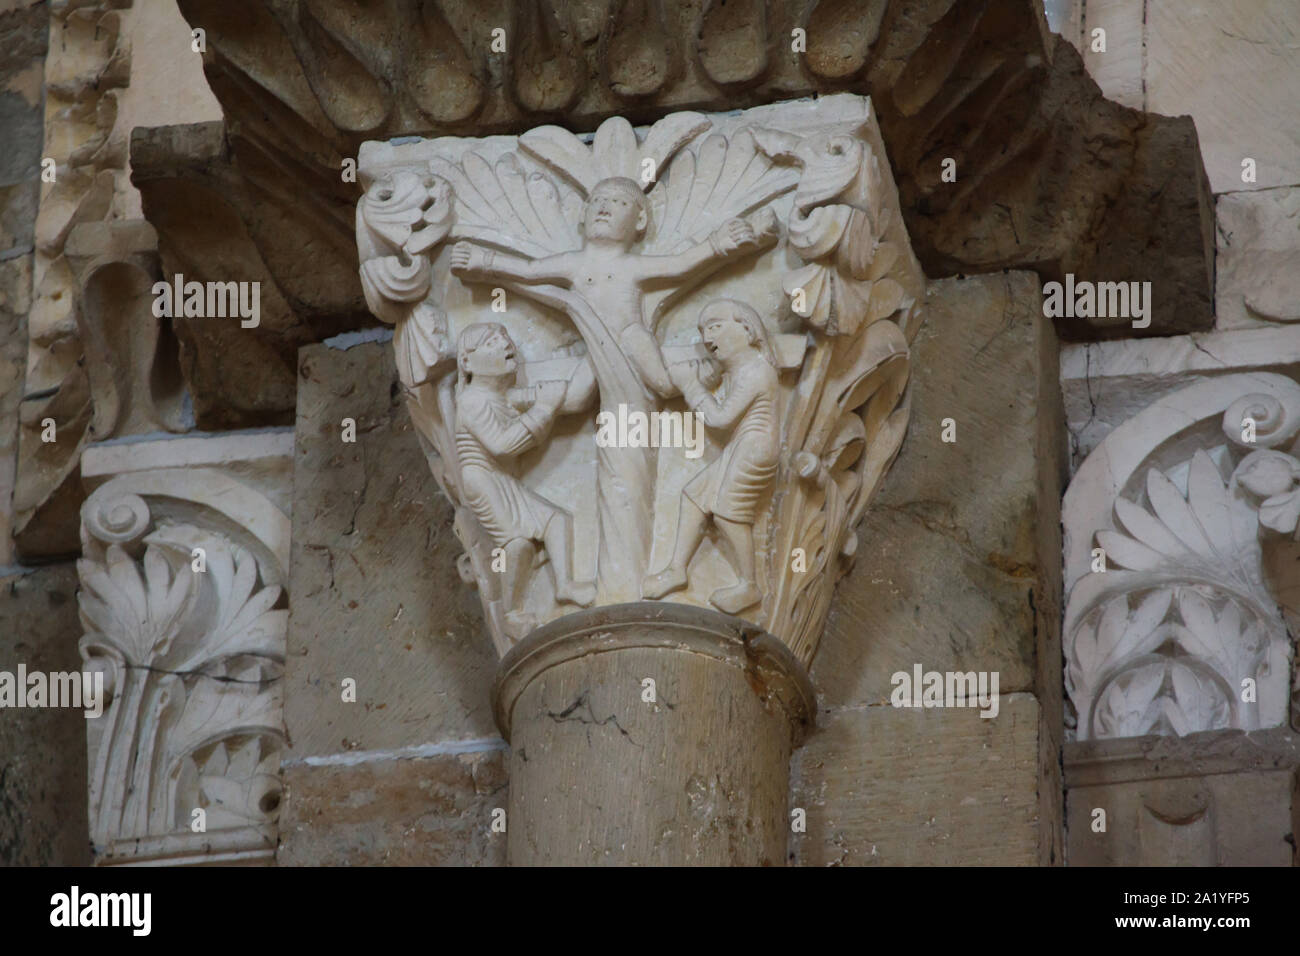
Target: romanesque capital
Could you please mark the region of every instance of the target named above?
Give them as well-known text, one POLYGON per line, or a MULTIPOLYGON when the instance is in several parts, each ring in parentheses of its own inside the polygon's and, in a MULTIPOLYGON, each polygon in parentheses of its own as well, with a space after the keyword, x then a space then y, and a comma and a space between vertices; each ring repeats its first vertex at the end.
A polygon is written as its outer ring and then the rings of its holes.
POLYGON ((1167 394, 1109 433, 1080 466, 1063 500, 1066 607, 1063 633, 1066 684, 1076 740, 1237 729, 1248 731, 1285 725, 1289 708, 1291 647, 1286 616, 1297 612, 1293 567, 1300 552, 1297 536, 1300 500, 1300 385, 1287 376, 1270 372, 1242 372, 1209 378, 1167 394))
POLYGON ((280 796, 279 760, 284 738, 281 693, 287 615, 289 520, 283 509, 293 442, 288 432, 91 446, 83 456, 82 470, 92 491, 81 508, 83 556, 77 563, 83 637, 79 644, 87 673, 102 674, 105 702, 101 716, 88 720, 90 835, 100 864, 147 861, 172 865, 192 862, 269 863, 274 857, 280 796))
POLYGON ((363 145, 358 163, 365 192, 355 216, 361 278, 369 308, 395 329, 393 343, 407 404, 439 483, 455 506, 464 579, 477 584, 495 644, 502 655, 536 628, 580 608, 649 601, 683 604, 738 616, 782 640, 804 666, 812 659, 834 588, 859 546, 853 531, 898 450, 908 423, 909 342, 920 325, 924 280, 904 228, 888 163, 869 100, 845 94, 724 114, 674 113, 641 130, 615 116, 588 137, 545 125, 517 137, 451 138, 363 145))

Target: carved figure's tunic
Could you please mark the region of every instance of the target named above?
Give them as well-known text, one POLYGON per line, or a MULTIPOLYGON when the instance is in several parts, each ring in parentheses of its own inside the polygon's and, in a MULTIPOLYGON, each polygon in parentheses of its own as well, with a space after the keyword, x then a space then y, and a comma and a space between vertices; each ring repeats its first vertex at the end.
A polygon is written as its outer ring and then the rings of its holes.
POLYGON ((534 409, 521 413, 514 410, 503 397, 487 389, 471 385, 462 390, 457 404, 457 425, 455 437, 466 501, 497 548, 516 538, 541 541, 546 527, 560 509, 523 485, 511 472, 513 459, 538 443, 546 431, 548 421, 534 409))
POLYGON ((682 493, 703 511, 738 523, 751 524, 755 521, 758 502, 777 471, 779 444, 776 402, 777 390, 776 372, 766 363, 746 376, 738 388, 734 383, 724 401, 720 403, 706 395, 695 410, 710 428, 724 428, 739 420, 730 440, 719 457, 685 485, 682 493))

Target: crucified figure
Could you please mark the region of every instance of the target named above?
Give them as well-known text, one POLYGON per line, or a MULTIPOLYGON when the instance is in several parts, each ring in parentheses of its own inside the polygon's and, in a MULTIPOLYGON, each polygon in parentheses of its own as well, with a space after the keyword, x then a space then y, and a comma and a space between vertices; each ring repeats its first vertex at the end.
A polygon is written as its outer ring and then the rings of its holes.
MULTIPOLYGON (((697 281, 735 256, 754 253, 776 242, 776 218, 768 209, 758 229, 740 217, 725 221, 704 240, 674 255, 645 255, 632 250, 649 227, 649 204, 639 184, 626 177, 602 179, 590 192, 583 219, 584 242, 580 248, 532 260, 504 254, 462 240, 452 248, 451 271, 469 279, 501 281, 547 305, 565 310, 585 339, 603 410, 617 415, 620 404, 630 411, 653 412, 662 399, 679 393, 665 366, 659 342, 645 315, 644 300, 648 287, 674 283, 684 286, 697 281)), ((597 492, 602 541, 597 573, 603 600, 638 600, 652 535, 652 511, 639 503, 652 500, 655 466, 652 448, 597 448, 597 492)))

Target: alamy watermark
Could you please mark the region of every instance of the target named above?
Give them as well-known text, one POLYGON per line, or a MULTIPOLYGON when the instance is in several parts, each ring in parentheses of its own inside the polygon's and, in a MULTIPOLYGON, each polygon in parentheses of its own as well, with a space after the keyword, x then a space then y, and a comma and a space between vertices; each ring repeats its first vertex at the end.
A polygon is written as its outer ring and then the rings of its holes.
POLYGON ((1151 324, 1152 282, 1094 282, 1086 280, 1076 281, 1075 276, 1071 273, 1066 275, 1064 283, 1054 281, 1043 284, 1043 315, 1050 318, 1131 318, 1133 328, 1144 329, 1151 324))
POLYGON ((56 893, 51 898, 50 924, 54 927, 66 928, 89 927, 120 927, 131 928, 134 936, 149 936, 151 931, 151 892, 124 892, 118 893, 98 892, 81 892, 79 886, 73 885, 68 893, 56 893))
POLYGON ((0 671, 0 708, 63 708, 84 709, 86 720, 102 716, 105 700, 104 685, 104 672, 100 670, 89 672, 56 672, 28 671, 25 664, 19 664, 16 672, 0 671))
POLYGON ((601 447, 640 448, 685 448, 685 458, 698 459, 703 455, 704 423, 694 412, 646 412, 630 408, 625 404, 619 404, 617 412, 601 410, 597 415, 596 444, 601 447))
POLYGON ((239 317, 241 328, 256 328, 260 323, 260 281, 201 282, 194 280, 186 282, 182 274, 177 273, 171 283, 160 281, 153 285, 151 291, 154 296, 153 313, 155 317, 183 317, 214 318, 239 317))
POLYGON ((891 683, 894 688, 890 700, 893 707, 944 708, 981 707, 980 718, 994 719, 999 711, 999 672, 953 672, 924 671, 922 665, 917 662, 911 673, 900 671, 892 674, 891 683))

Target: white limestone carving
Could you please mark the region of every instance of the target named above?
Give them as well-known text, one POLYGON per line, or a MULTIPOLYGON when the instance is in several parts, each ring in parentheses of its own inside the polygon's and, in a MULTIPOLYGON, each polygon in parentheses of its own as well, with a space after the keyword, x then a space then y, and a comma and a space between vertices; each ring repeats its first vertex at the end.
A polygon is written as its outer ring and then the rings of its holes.
POLYGON ((589 141, 550 125, 516 137, 364 144, 359 161, 365 193, 356 213, 362 282, 371 311, 396 327, 393 344, 410 411, 438 481, 456 506, 456 530, 467 550, 461 571, 479 587, 495 642, 502 653, 535 627, 578 607, 657 599, 714 608, 742 616, 781 638, 805 661, 811 659, 834 585, 857 548, 852 532, 900 445, 907 422, 908 343, 919 324, 924 279, 906 237, 878 130, 866 99, 844 95, 715 117, 678 112, 639 133, 619 117, 604 122, 589 141))
POLYGON ((102 717, 88 721, 90 831, 98 863, 268 862, 273 856, 280 799, 279 756, 283 743, 281 688, 287 615, 285 606, 289 521, 251 476, 277 465, 281 479, 288 476, 292 435, 282 434, 268 456, 265 437, 251 443, 259 461, 242 456, 238 479, 227 466, 237 439, 212 439, 222 445, 215 460, 200 440, 150 442, 140 457, 144 466, 108 477, 108 467, 129 468, 119 446, 91 447, 83 458, 92 481, 103 481, 82 506, 81 617, 85 633, 79 645, 88 671, 103 671, 108 701, 102 717), (172 467, 149 467, 170 454, 172 467))
POLYGON ((1287 376, 1266 372, 1223 374, 1169 393, 1111 432, 1082 463, 1064 498, 1066 612, 1063 632, 1067 687, 1077 739, 1189 733, 1228 728, 1250 730, 1281 725, 1288 719, 1291 650, 1287 617, 1294 588, 1300 469, 1300 386, 1287 376))

